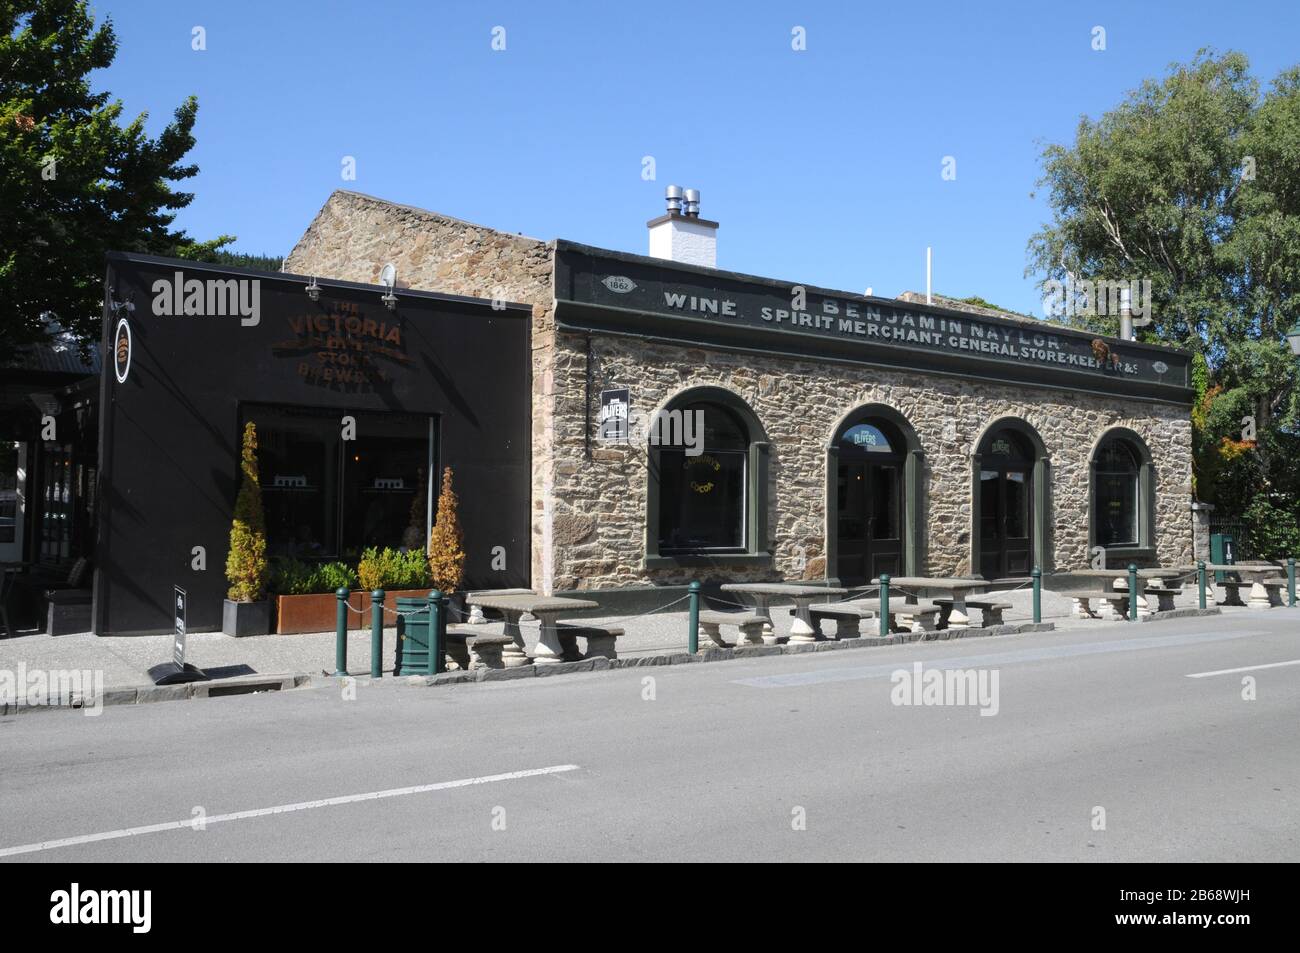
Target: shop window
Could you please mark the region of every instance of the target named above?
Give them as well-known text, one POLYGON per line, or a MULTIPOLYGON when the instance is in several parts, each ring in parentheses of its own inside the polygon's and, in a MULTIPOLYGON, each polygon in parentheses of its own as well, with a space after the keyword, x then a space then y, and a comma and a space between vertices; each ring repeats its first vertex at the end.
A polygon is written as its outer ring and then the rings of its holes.
POLYGON ((1095 493, 1094 524, 1097 544, 1103 546, 1136 546, 1140 544, 1141 457, 1135 447, 1123 438, 1114 437, 1106 440, 1099 446, 1095 459, 1095 493))
POLYGON ((257 424, 260 474, 269 554, 304 559, 354 557, 369 546, 419 548, 427 538, 427 495, 434 450, 429 417, 400 414, 356 414, 356 439, 343 441, 340 423, 342 412, 248 406, 244 418, 257 424))
POLYGON ((19 450, 22 444, 6 440, 0 440, 0 554, 7 560, 17 561, 20 525, 19 521, 20 511, 19 506, 20 462, 19 450))
POLYGON ((714 552, 744 552, 746 547, 746 490, 750 439, 746 427, 732 411, 718 404, 698 402, 682 406, 683 417, 703 421, 703 437, 696 454, 693 448, 661 447, 658 453, 659 487, 659 513, 658 542, 660 555, 714 552))

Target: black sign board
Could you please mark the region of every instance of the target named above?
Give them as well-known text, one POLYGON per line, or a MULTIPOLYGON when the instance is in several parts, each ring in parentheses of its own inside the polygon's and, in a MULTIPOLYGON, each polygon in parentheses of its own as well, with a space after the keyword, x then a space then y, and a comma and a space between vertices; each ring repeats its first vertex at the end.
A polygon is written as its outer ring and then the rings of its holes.
POLYGON ((125 383, 128 377, 131 363, 132 345, 131 328, 126 318, 122 318, 116 325, 113 342, 113 363, 116 380, 120 383, 125 383))
POLYGON ((562 242, 557 247, 556 276, 557 318, 563 327, 635 334, 689 344, 710 344, 1005 381, 1190 403, 1190 354, 1176 349, 1118 339, 1026 318, 1019 320, 833 291, 711 269, 700 268, 562 242))
POLYGON ((173 662, 179 668, 184 668, 185 662, 186 634, 186 592, 177 585, 174 589, 175 599, 174 613, 175 617, 174 644, 173 662))
POLYGON ((210 679, 202 670, 191 664, 185 663, 186 641, 186 615, 187 593, 180 587, 175 585, 173 597, 174 631, 173 660, 153 666, 149 670, 149 674, 156 684, 163 685, 205 680, 210 679))
POLYGON ((599 427, 599 440, 604 443, 627 444, 629 437, 630 400, 630 390, 626 388, 602 390, 600 396, 599 427))

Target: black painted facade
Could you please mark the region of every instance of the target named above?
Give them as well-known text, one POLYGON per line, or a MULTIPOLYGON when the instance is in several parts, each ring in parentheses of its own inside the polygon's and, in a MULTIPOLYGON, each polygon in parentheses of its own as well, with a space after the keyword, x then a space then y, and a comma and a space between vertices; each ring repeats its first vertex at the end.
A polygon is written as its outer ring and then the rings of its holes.
MULTIPOLYGON (((453 467, 467 554, 465 588, 530 586, 531 389, 530 310, 527 306, 398 289, 395 309, 385 307, 382 287, 321 280, 315 302, 305 293, 308 277, 227 269, 151 257, 109 255, 100 397, 100 483, 93 625, 101 636, 171 632, 170 601, 174 584, 189 593, 189 627, 196 631, 220 629, 228 540, 238 480, 242 423, 261 414, 309 418, 343 430, 345 416, 355 420, 360 440, 371 430, 406 434, 412 442, 431 432, 433 474, 453 467), (120 362, 121 318, 129 324, 129 367, 120 362), (195 547, 204 547, 206 569, 194 569, 195 547)), ((262 473, 264 498, 276 476, 262 473)), ((288 491, 299 477, 289 476, 279 489, 288 491)))

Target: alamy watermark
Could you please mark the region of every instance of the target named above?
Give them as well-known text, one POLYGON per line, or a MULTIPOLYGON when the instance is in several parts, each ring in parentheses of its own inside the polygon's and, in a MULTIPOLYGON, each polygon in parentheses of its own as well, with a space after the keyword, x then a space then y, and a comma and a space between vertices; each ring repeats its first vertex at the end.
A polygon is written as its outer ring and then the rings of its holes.
POLYGON ((26 663, 19 663, 16 670, 0 669, 0 705, 80 707, 87 716, 97 716, 103 711, 104 675, 103 670, 47 670, 27 667, 26 663))
POLYGON ((688 410, 678 409, 657 411, 648 418, 634 412, 618 401, 601 407, 599 425, 600 442, 609 445, 642 445, 683 449, 687 457, 698 457, 704 453, 705 412, 701 409, 688 410))
POLYGON ((1065 281, 1050 279, 1044 283, 1043 311, 1047 318, 1109 316, 1120 315, 1126 308, 1133 317, 1135 327, 1151 323, 1151 279, 1131 280, 1076 280, 1071 276, 1065 281))
POLYGON ((257 326, 260 322, 260 279, 185 279, 182 272, 177 271, 170 280, 163 278, 155 281, 151 289, 154 295, 152 308, 154 316, 240 317, 242 326, 257 326))
POLYGON ((935 668, 924 670, 921 662, 915 662, 911 669, 897 669, 891 675, 891 702, 897 706, 933 706, 938 707, 979 706, 981 716, 997 715, 1000 708, 999 693, 999 671, 995 669, 942 670, 935 668))

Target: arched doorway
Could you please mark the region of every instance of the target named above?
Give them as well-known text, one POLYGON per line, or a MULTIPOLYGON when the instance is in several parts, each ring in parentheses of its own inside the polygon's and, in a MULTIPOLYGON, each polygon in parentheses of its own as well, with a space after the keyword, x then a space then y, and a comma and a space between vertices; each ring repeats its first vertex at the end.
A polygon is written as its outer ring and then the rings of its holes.
POLYGON ((911 573, 917 564, 918 550, 916 539, 918 490, 915 485, 920 476, 920 448, 914 432, 902 417, 888 408, 872 406, 861 408, 842 423, 828 449, 828 573, 841 585, 858 586, 884 573, 895 575, 911 573))
POLYGON ((974 458, 973 527, 973 566, 984 579, 1026 575, 1041 562, 1046 551, 1047 478, 1046 457, 1038 435, 1022 421, 997 421, 985 432, 974 458))

